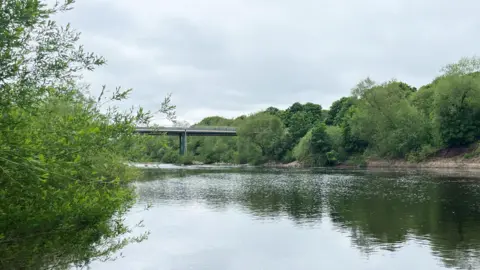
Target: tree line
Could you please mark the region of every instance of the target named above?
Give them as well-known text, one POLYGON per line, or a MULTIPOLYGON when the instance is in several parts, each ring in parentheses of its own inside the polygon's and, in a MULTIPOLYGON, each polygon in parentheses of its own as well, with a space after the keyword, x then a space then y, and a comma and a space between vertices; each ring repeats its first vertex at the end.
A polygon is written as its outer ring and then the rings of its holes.
POLYGON ((458 62, 444 66, 439 76, 430 83, 418 89, 406 83, 394 79, 380 83, 367 78, 358 83, 351 91, 351 95, 333 102, 329 110, 325 110, 318 104, 311 103, 301 104, 297 102, 284 110, 272 107, 259 112, 230 119, 217 116, 207 117, 195 125, 202 126, 230 126, 238 128, 238 137, 188 137, 188 154, 183 157, 178 155, 178 138, 149 138, 147 150, 142 156, 147 160, 160 161, 170 163, 190 163, 194 161, 213 163, 262 164, 268 162, 278 162, 285 163, 296 161, 308 166, 330 166, 340 164, 364 164, 366 159, 395 159, 419 162, 436 155, 443 149, 466 149, 465 159, 480 156, 480 149, 477 143, 480 137, 480 57, 461 58, 458 62))

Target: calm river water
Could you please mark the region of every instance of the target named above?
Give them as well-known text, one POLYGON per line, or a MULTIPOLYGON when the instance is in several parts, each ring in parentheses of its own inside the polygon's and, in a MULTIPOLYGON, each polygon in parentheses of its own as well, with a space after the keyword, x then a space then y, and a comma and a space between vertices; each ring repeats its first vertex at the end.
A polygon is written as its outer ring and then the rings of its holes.
POLYGON ((249 169, 199 170, 189 170, 177 171, 171 170, 150 170, 146 172, 146 180, 138 182, 139 201, 126 220, 133 224, 143 220, 144 227, 137 229, 136 233, 150 231, 149 239, 141 243, 128 246, 122 251, 123 256, 114 261, 93 263, 91 269, 173 269, 245 270, 266 269, 420 269, 480 269, 480 178, 461 176, 441 176, 421 173, 307 171, 293 170, 276 170, 258 171, 249 169), (147 211, 143 210, 149 202, 153 206, 147 211))

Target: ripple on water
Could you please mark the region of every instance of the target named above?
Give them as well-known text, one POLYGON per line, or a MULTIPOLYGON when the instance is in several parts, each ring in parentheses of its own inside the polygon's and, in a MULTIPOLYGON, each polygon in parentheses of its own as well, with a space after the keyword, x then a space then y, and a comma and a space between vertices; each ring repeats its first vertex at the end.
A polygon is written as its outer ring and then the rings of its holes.
MULTIPOLYGON (((136 184, 139 197, 138 207, 152 202, 153 208, 135 215, 144 219, 146 228, 151 231, 150 239, 140 244, 125 248, 126 258, 111 263, 97 264, 98 269, 132 269, 133 265, 141 265, 138 269, 359 269, 444 269, 448 268, 471 269, 480 268, 480 185, 474 178, 463 179, 459 176, 445 177, 421 174, 350 172, 313 173, 308 171, 260 171, 250 170, 230 171, 206 170, 199 172, 161 176, 159 180, 143 181, 136 184)), ((149 175, 155 180, 155 172, 149 175)))

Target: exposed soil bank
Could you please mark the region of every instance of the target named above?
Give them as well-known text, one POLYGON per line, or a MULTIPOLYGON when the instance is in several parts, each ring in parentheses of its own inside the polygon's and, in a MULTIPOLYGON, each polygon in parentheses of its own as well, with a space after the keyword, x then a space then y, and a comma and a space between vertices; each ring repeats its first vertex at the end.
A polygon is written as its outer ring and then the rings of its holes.
MULTIPOLYGON (((402 160, 366 160, 366 168, 416 168, 420 169, 425 168, 436 169, 434 168, 443 169, 476 169, 480 170, 480 157, 468 159, 461 157, 452 157, 448 158, 433 158, 429 160, 423 162, 415 163, 409 162, 402 160)), ((264 165, 265 167, 288 168, 297 168, 308 167, 296 161, 291 163, 286 164, 276 163, 268 163, 264 165)), ((355 168, 359 167, 355 165, 340 164, 334 167, 342 170, 342 168, 348 169, 355 168)))
POLYGON ((412 163, 404 161, 389 161, 385 160, 381 161, 375 160, 367 161, 367 167, 372 168, 384 167, 395 168, 445 168, 468 169, 480 169, 480 159, 478 158, 467 159, 461 158, 446 158, 444 159, 440 158, 436 158, 424 162, 416 163, 412 163))
POLYGON ((397 168, 442 168, 465 169, 480 169, 480 156, 473 157, 468 159, 464 157, 467 154, 473 154, 475 156, 474 152, 477 151, 478 144, 473 144, 472 146, 448 148, 440 150, 435 156, 430 158, 426 161, 415 163, 402 160, 367 160, 366 163, 367 167, 374 168, 382 167, 397 168))

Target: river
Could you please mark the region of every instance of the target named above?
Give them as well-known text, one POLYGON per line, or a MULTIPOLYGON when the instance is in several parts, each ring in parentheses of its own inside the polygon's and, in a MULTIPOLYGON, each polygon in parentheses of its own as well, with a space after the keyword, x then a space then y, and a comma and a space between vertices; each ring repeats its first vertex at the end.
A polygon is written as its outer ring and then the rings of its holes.
POLYGON ((91 269, 168 269, 250 270, 261 269, 447 269, 480 269, 480 177, 451 175, 445 176, 429 173, 376 172, 368 171, 283 170, 276 169, 264 170, 229 168, 220 169, 200 168, 188 170, 170 168, 166 170, 148 170, 144 180, 137 182, 139 201, 127 218, 127 222, 134 224, 142 220, 145 227, 136 229, 134 233, 149 231, 151 236, 144 242, 127 246, 122 252, 123 256, 114 261, 94 262, 91 269), (147 204, 153 205, 149 210, 143 210, 147 204))

